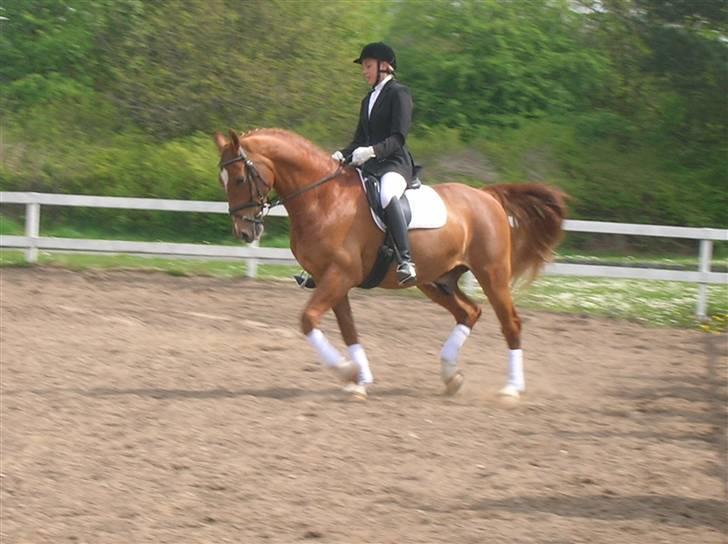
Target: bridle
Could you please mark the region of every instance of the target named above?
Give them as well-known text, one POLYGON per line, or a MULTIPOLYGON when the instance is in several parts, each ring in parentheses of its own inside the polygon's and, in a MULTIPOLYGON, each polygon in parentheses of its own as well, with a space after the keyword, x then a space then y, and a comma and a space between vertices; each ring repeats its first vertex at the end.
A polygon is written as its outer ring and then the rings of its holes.
POLYGON ((309 185, 297 190, 283 199, 268 200, 267 194, 272 189, 272 185, 266 182, 253 163, 248 157, 241 146, 239 150, 239 155, 231 159, 219 162, 219 167, 223 168, 236 162, 244 162, 245 176, 237 183, 251 183, 251 197, 249 201, 238 205, 229 207, 229 214, 233 215, 238 211, 251 208, 257 208, 258 210, 254 217, 243 217, 244 220, 262 225, 264 216, 268 213, 271 208, 282 205, 298 196, 323 184, 339 176, 344 171, 344 163, 340 163, 334 172, 309 185), (261 191, 261 183, 266 191, 261 191), (252 195, 255 190, 255 196, 252 195))
POLYGON ((219 167, 223 168, 236 162, 242 161, 245 165, 244 170, 245 174, 243 180, 238 180, 238 184, 243 183, 249 183, 251 186, 251 197, 248 202, 234 206, 229 207, 229 214, 232 216, 237 212, 244 209, 255 208, 259 208, 254 217, 244 217, 244 220, 258 224, 262 224, 263 218, 270 206, 266 196, 272 187, 266 182, 253 163, 247 156, 241 146, 239 149, 240 154, 234 158, 224 161, 220 161, 219 167), (266 190, 262 191, 260 185, 262 183, 266 190))

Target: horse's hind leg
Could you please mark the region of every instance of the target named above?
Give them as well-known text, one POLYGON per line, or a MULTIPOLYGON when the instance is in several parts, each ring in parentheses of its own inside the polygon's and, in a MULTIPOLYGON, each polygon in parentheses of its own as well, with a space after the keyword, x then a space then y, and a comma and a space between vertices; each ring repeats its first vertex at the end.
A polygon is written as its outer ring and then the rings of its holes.
POLYGON ((472 328, 480 317, 482 311, 480 307, 463 293, 457 285, 458 278, 464 273, 465 268, 453 271, 435 284, 422 285, 418 286, 429 298, 449 311, 455 319, 456 325, 441 350, 441 377, 446 387, 446 394, 454 394, 459 390, 464 381, 464 376, 457 366, 459 353, 472 328))
POLYGON ((357 383, 361 386, 365 386, 373 383, 373 376, 370 369, 368 359, 362 345, 359 343, 358 336, 354 322, 348 295, 343 300, 333 307, 342 336, 348 347, 349 357, 358 367, 357 383))
POLYGON ((506 386, 500 390, 501 396, 518 397, 521 392, 525 391, 525 382, 523 368, 523 356, 521 346, 521 322, 512 300, 510 285, 510 267, 507 261, 499 262, 486 267, 473 270, 474 275, 482 287, 501 324, 501 328, 509 348, 509 370, 506 386))

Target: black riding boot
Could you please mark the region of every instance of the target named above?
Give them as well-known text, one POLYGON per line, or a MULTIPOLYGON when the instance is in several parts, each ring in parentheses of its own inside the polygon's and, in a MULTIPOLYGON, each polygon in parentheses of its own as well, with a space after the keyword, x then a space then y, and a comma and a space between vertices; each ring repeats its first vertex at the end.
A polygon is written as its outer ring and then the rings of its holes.
POLYGON ((399 284, 402 285, 416 280, 415 266, 411 259, 407 228, 405 217, 398 198, 394 196, 385 210, 386 222, 397 250, 398 268, 397 266, 396 274, 399 284))

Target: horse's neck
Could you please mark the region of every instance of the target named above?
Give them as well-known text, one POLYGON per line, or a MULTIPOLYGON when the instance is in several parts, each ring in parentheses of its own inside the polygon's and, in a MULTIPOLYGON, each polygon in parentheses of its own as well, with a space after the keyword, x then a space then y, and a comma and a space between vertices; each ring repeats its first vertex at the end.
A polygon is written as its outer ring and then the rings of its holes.
POLYGON ((331 180, 315 188, 307 189, 336 171, 336 162, 308 156, 308 150, 302 151, 293 142, 282 139, 277 135, 263 134, 253 135, 258 152, 267 157, 273 164, 276 176, 274 188, 286 207, 291 222, 304 223, 313 221, 320 223, 327 214, 327 208, 335 205, 337 192, 335 188, 336 180, 331 180))
POLYGON ((325 207, 335 200, 332 194, 334 189, 335 179, 327 181, 316 187, 313 186, 335 172, 336 168, 332 161, 331 169, 326 170, 322 168, 289 166, 280 169, 276 187, 276 191, 283 201, 291 220, 300 220, 307 221, 325 212, 325 207))
MULTIPOLYGON (((287 213, 292 224, 304 224, 319 223, 325 217, 327 205, 325 204, 326 200, 322 197, 330 188, 325 185, 300 193, 296 192, 289 195, 289 201, 283 194, 284 203, 287 213)), ((305 186, 301 186, 300 189, 305 191, 305 186)))

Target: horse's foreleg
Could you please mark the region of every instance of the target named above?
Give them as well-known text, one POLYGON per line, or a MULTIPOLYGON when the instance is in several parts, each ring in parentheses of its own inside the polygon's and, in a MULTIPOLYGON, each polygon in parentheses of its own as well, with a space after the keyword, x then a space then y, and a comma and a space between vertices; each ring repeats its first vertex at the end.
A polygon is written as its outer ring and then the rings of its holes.
POLYGON ((457 365, 459 354, 473 327, 481 315, 481 308, 463 293, 457 285, 457 280, 461 273, 452 277, 449 282, 444 285, 444 289, 431 284, 418 286, 430 299, 447 309, 453 316, 457 324, 444 344, 440 353, 441 365, 441 377, 446 387, 446 394, 453 394, 459 390, 464 381, 464 375, 457 365))
POLYGON ((502 396, 513 397, 518 397, 520 393, 525 392, 525 380, 523 366, 523 353, 521 347, 521 323, 512 300, 510 288, 510 267, 506 264, 498 264, 479 270, 472 270, 489 300, 500 322, 502 331, 509 348, 508 375, 506 386, 499 391, 502 396))
POLYGON ((359 370, 358 366, 347 360, 328 340, 319 328, 320 321, 326 312, 342 303, 347 297, 347 293, 350 287, 346 284, 342 275, 337 273, 336 269, 331 269, 317 283, 317 287, 308 302, 303 312, 301 320, 302 331, 310 344, 318 354, 325 367, 333 369, 344 382, 357 382, 359 370))
POLYGON ((354 322, 348 295, 345 295, 343 300, 333 307, 342 336, 348 347, 349 357, 358 367, 357 383, 363 386, 373 383, 373 376, 370 369, 368 359, 362 345, 358 342, 358 337, 354 322))

